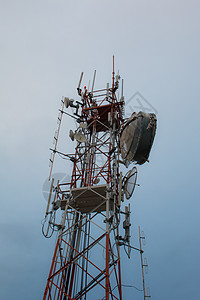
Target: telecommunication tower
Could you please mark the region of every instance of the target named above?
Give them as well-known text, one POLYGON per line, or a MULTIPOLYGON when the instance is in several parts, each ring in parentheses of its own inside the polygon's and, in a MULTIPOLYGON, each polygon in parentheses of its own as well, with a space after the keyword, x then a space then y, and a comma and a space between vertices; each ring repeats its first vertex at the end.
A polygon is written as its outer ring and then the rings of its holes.
POLYGON ((121 166, 128 168, 131 163, 142 164, 147 161, 154 138, 156 127, 156 118, 155 114, 133 113, 129 119, 124 118, 124 109, 123 80, 120 88, 120 76, 115 74, 113 57, 112 84, 107 83, 106 89, 94 90, 96 71, 95 71, 90 92, 85 86, 81 88, 83 73, 81 75, 77 90, 80 99, 76 101, 67 97, 63 98, 58 120, 58 127, 54 139, 54 147, 51 151, 49 181, 51 182, 48 202, 43 227, 43 234, 48 237, 54 229, 58 231, 57 241, 44 294, 43 300, 94 299, 122 299, 122 286, 120 256, 120 245, 124 246, 129 257, 131 248, 142 251, 130 245, 130 204, 125 205, 124 211, 120 206, 125 199, 130 199, 136 184, 137 172, 135 165, 123 176, 121 166), (57 150, 57 145, 62 119, 64 115, 74 118, 78 125, 75 131, 70 130, 69 135, 72 141, 76 143, 74 154, 63 153, 57 150), (52 176, 52 172, 55 156, 58 153, 71 160, 73 164, 70 182, 56 182, 52 176), (55 219, 58 211, 62 212, 60 219, 55 219), (73 115, 66 111, 71 107, 74 111, 73 115), (115 92, 121 88, 120 95, 115 92))

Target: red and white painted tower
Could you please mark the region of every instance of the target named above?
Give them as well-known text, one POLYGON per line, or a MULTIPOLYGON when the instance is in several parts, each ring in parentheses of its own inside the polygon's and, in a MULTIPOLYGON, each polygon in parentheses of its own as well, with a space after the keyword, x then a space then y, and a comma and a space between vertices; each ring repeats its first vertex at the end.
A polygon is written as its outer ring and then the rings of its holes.
POLYGON ((132 195, 136 180, 137 171, 135 167, 130 170, 124 178, 120 169, 121 164, 128 166, 127 159, 124 151, 128 151, 129 144, 119 140, 123 129, 127 126, 124 117, 123 79, 122 81, 120 97, 116 95, 119 85, 120 75, 115 76, 113 58, 112 84, 101 90, 94 90, 96 72, 95 70, 91 91, 87 91, 87 86, 81 87, 83 72, 77 89, 80 99, 76 101, 65 97, 62 101, 62 107, 60 111, 58 131, 55 137, 55 146, 52 150, 50 178, 51 186, 45 220, 49 220, 45 235, 48 235, 49 228, 56 227, 58 231, 58 237, 43 300, 94 299, 122 299, 120 252, 120 245, 126 245, 130 251, 130 205, 125 206, 125 210, 121 211, 121 203, 124 199, 124 193, 127 199, 132 195), (74 162, 70 182, 58 183, 54 187, 54 181, 51 177, 55 154, 60 152, 56 149, 60 126, 63 115, 70 115, 67 111, 67 107, 72 107, 74 111, 73 118, 75 118, 78 125, 75 133, 70 129, 70 138, 76 142, 74 154, 61 153, 74 162), (59 224, 55 222, 55 214, 57 210, 62 210, 62 218, 59 224), (124 238, 120 234, 120 221, 122 216, 125 233, 124 238))

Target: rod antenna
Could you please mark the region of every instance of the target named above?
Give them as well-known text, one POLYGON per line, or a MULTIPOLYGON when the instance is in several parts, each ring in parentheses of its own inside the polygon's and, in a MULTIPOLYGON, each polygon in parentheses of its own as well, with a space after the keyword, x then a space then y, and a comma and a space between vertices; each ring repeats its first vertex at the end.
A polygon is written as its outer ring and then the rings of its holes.
POLYGON ((91 93, 93 93, 95 80, 96 76, 96 69, 94 72, 93 80, 91 93))
POLYGON ((123 93, 124 79, 122 79, 122 83, 121 94, 121 100, 122 102, 124 98, 123 93))
POLYGON ((112 75, 113 73, 112 82, 112 89, 114 89, 114 81, 115 77, 114 66, 114 54, 113 57, 113 71, 112 75))
POLYGON ((77 90, 81 89, 80 88, 83 76, 83 72, 81 72, 81 74, 78 87, 77 90))

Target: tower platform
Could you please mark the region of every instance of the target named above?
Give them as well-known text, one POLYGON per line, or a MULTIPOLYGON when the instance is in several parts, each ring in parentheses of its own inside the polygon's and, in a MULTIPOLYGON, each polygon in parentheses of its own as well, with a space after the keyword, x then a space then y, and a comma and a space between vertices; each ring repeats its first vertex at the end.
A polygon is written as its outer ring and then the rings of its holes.
MULTIPOLYGON (((82 213, 99 212, 106 211, 106 205, 108 189, 109 186, 106 184, 104 185, 90 186, 70 189, 70 196, 69 206, 70 206, 79 211, 82 213)), ((67 200, 62 200, 61 204, 61 208, 64 209, 67 203, 67 200)))

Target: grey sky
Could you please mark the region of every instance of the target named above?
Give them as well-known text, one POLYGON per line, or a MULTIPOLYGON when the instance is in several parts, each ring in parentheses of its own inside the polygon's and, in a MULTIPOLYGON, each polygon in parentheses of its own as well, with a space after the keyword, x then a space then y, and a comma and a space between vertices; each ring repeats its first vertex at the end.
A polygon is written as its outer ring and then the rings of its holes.
MULTIPOLYGON (((40 229, 46 205, 41 192, 43 183, 48 175, 49 148, 52 144, 53 135, 56 128, 56 119, 61 97, 66 96, 74 97, 81 71, 85 72, 84 82, 88 84, 95 68, 97 72, 96 85, 101 87, 111 80, 112 57, 114 53, 116 65, 125 81, 125 96, 128 100, 138 90, 158 110, 158 128, 149 163, 138 168, 140 188, 136 189, 132 202, 132 243, 137 243, 137 226, 141 225, 146 234, 147 240, 145 251, 149 264, 149 272, 147 279, 153 300, 198 299, 199 265, 198 258, 200 242, 199 237, 199 148, 200 144, 198 135, 199 121, 200 36, 199 15, 200 6, 199 1, 158 0, 118 1, 104 0, 70 1, 36 0, 22 1, 0 0, 0 78, 1 124, 0 128, 1 142, 0 152, 1 162, 0 259, 0 299, 5 300, 41 300, 45 286, 55 242, 54 238, 50 241, 43 238, 40 229)), ((126 270, 123 274, 123 283, 141 285, 140 269, 134 268, 124 256, 123 261, 126 270)), ((142 299, 142 294, 131 289, 124 289, 125 299, 130 299, 132 295, 138 300, 142 299)), ((140 258, 133 255, 131 262, 140 258)))

